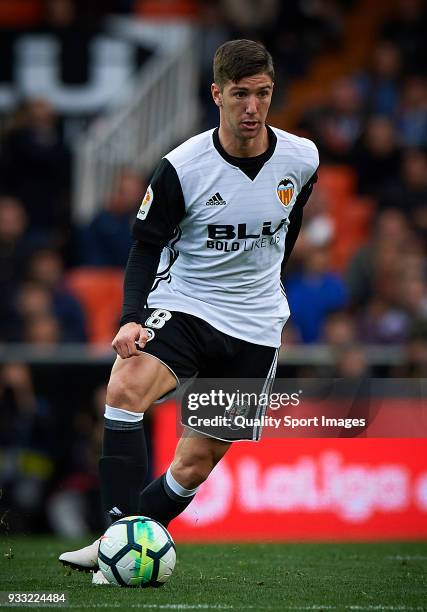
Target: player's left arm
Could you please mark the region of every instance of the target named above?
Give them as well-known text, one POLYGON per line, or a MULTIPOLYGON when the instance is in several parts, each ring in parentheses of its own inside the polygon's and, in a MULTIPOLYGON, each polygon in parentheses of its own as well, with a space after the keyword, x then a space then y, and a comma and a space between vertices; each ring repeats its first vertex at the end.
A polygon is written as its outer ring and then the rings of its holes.
POLYGON ((314 185, 317 181, 317 170, 303 187, 297 197, 293 208, 289 216, 289 221, 288 230, 286 236, 284 257, 282 263, 282 270, 286 266, 299 234, 302 225, 303 213, 304 208, 308 201, 313 189, 314 185))

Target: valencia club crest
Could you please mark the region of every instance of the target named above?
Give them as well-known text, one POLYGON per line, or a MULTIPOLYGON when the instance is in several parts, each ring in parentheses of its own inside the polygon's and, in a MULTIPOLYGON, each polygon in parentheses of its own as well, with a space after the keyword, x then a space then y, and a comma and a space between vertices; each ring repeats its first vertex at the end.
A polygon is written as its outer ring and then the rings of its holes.
POLYGON ((277 194, 281 202, 284 206, 288 205, 292 199, 294 192, 294 186, 291 180, 287 178, 281 180, 277 187, 277 194))

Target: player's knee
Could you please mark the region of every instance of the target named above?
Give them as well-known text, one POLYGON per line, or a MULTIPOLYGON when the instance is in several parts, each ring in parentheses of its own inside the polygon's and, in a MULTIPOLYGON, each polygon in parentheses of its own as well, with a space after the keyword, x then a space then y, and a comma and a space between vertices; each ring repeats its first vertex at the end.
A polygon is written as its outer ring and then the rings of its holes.
POLYGON ((112 375, 108 384, 107 391, 106 403, 111 406, 135 412, 144 412, 148 407, 144 398, 144 394, 141 394, 140 390, 135 388, 132 380, 121 374, 112 375))

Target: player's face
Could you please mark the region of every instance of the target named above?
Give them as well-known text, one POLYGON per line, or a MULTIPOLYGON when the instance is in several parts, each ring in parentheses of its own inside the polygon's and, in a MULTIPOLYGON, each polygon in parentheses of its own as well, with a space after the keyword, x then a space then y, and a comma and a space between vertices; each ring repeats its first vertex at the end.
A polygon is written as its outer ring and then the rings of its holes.
POLYGON ((240 141, 256 138, 264 127, 271 101, 273 88, 273 82, 269 76, 264 73, 246 77, 236 82, 229 81, 222 90, 215 84, 212 85, 212 94, 215 102, 220 109, 221 124, 227 129, 240 141))

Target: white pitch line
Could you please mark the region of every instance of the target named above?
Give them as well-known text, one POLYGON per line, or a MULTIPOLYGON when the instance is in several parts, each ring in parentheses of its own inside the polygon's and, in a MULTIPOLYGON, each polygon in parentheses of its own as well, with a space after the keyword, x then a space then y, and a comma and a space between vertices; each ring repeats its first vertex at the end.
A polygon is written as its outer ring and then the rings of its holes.
MULTIPOLYGON (((121 608, 125 605, 130 608, 153 609, 180 610, 230 610, 235 607, 231 605, 211 604, 142 604, 127 604, 118 603, 116 604, 112 603, 80 604, 69 604, 69 603, 62 606, 68 608, 121 608)), ((245 606, 238 609, 245 609, 249 606, 245 606)), ((52 606, 42 606, 45 607, 54 607, 52 606)))
POLYGON ((427 555, 391 555, 384 558, 387 560, 393 560, 422 561, 426 561, 427 559, 427 555))
POLYGON ((380 604, 376 605, 373 604, 368 606, 346 606, 346 610, 357 610, 357 612, 360 610, 373 610, 371 611, 380 610, 390 610, 390 612, 393 612, 398 610, 402 610, 402 612, 406 612, 406 610, 424 610, 426 609, 420 606, 413 607, 415 606, 404 606, 406 605, 398 606, 384 606, 380 604))
POLYGON ((384 605, 380 604, 376 605, 346 605, 337 607, 332 605, 313 604, 309 606, 282 606, 281 609, 286 610, 297 610, 301 611, 316 610, 346 610, 358 612, 368 611, 373 612, 377 611, 398 612, 404 612, 425 611, 425 607, 417 607, 402 605, 403 606, 389 605, 384 605))
MULTIPOLYGON (((263 605, 263 610, 315 611, 316 610, 347 610, 357 612, 406 612, 425 611, 425 608, 420 606, 392 605, 373 604, 369 605, 350 605, 338 606, 319 604, 314 604, 303 606, 288 606, 284 605, 270 606, 263 605)), ((154 604, 143 603, 127 605, 129 608, 142 609, 175 610, 248 610, 252 609, 259 610, 259 606, 246 605, 240 606, 217 604, 154 604)), ((70 608, 113 608, 122 608, 123 604, 119 603, 115 604, 112 603, 98 604, 68 604, 63 607, 70 608)), ((57 606, 42 606, 45 607, 59 607, 57 606)))

